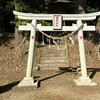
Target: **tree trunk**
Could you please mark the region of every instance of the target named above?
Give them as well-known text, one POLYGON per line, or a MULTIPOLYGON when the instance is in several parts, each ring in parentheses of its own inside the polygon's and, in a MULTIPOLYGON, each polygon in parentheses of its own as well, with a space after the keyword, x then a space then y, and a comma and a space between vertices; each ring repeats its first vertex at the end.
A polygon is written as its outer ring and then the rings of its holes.
POLYGON ((19 45, 18 44, 18 30, 16 26, 15 27, 15 46, 19 45))
POLYGON ((100 34, 100 17, 99 15, 98 20, 96 26, 96 32, 100 34))
POLYGON ((23 39, 24 37, 24 32, 22 31, 18 31, 18 29, 15 25, 15 46, 18 46, 23 39))
MULTIPOLYGON (((19 45, 18 44, 18 30, 16 24, 15 26, 15 46, 19 45)), ((15 11, 17 11, 17 6, 15 2, 15 11)), ((17 16, 15 16, 15 20, 17 20, 17 16)), ((13 1, 17 2, 15 0, 13 1)))
MULTIPOLYGON (((20 42, 21 40, 22 42, 23 36, 22 31, 18 31, 18 29, 16 25, 15 26, 15 44, 14 42, 15 46, 18 46, 20 42)), ((17 5, 15 3, 15 11, 17 11, 17 5)), ((15 16, 15 20, 17 20, 17 16, 15 16)))
POLYGON ((99 15, 98 20, 96 26, 96 31, 98 35, 98 39, 97 37, 98 41, 98 56, 100 60, 100 17, 99 15))

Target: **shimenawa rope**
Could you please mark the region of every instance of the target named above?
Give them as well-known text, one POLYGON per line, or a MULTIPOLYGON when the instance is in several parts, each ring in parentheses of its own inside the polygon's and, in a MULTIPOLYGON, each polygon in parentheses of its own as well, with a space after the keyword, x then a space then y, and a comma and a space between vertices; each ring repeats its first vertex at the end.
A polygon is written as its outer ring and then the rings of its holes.
POLYGON ((57 40, 60 39, 69 38, 67 37, 71 36, 82 29, 84 26, 84 24, 81 25, 78 29, 71 33, 67 35, 60 37, 54 37, 45 33, 36 27, 31 23, 32 27, 36 30, 36 29, 41 33, 47 37, 53 39, 57 40))

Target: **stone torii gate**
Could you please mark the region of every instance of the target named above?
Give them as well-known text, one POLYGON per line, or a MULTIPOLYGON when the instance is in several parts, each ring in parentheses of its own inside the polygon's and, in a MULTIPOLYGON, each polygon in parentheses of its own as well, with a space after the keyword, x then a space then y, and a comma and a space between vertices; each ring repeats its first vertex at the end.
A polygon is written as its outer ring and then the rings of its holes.
MULTIPOLYGON (((86 14, 32 14, 20 12, 14 11, 14 15, 18 16, 19 19, 26 20, 32 20, 32 24, 36 27, 40 29, 42 31, 74 31, 79 28, 82 24, 82 21, 87 21, 94 20, 97 18, 95 17, 100 15, 100 11, 98 12, 86 14), (38 20, 49 20, 53 21, 53 25, 51 26, 38 26, 37 21, 38 20), (77 24, 73 24, 72 26, 63 26, 62 22, 64 21, 76 21, 77 24)), ((35 82, 33 77, 32 76, 33 60, 34 62, 33 58, 34 54, 34 47, 36 32, 37 30, 34 29, 31 24, 26 24, 28 25, 21 25, 19 26, 19 30, 27 31, 31 31, 30 38, 29 52, 28 57, 27 68, 26 75, 22 81, 20 82, 18 86, 35 86, 37 87, 38 82, 35 82)), ((97 84, 95 83, 88 77, 87 72, 86 64, 85 53, 84 44, 83 31, 95 31, 95 26, 89 26, 86 24, 85 23, 83 29, 81 29, 78 33, 79 49, 80 55, 81 71, 82 76, 80 77, 76 80, 74 80, 76 84, 80 86, 81 85, 88 85, 93 86, 97 84)))

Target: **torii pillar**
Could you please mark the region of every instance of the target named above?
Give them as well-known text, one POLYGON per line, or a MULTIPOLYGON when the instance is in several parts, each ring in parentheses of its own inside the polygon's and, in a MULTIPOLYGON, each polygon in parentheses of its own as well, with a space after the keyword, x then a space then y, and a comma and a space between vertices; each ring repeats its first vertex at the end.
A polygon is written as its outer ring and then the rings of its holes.
MULTIPOLYGON (((76 80, 74 80, 77 85, 80 86, 86 85, 87 86, 93 86, 98 85, 90 79, 87 74, 86 62, 85 55, 84 41, 83 32, 82 28, 78 33, 79 49, 80 56, 81 70, 81 74, 83 75, 76 80)), ((82 21, 80 20, 78 20, 77 23, 77 27, 80 27, 82 25, 82 21)))
MULTIPOLYGON (((34 56, 34 50, 35 40, 36 30, 32 28, 31 27, 30 41, 29 50, 28 59, 27 66, 26 75, 22 81, 18 84, 18 87, 27 86, 32 86, 37 87, 38 83, 39 82, 35 82, 33 77, 32 76, 33 60, 34 56)), ((35 27, 36 25, 36 20, 32 20, 32 23, 35 27)))

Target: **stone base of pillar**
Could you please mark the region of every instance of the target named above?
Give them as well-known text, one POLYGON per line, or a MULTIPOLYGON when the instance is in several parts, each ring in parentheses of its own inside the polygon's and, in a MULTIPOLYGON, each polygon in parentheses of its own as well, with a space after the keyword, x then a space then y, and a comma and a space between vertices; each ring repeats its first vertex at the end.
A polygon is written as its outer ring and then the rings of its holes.
POLYGON ((88 77, 81 77, 83 76, 79 77, 79 78, 74 80, 77 86, 96 86, 97 84, 88 77))
POLYGON ((43 42, 40 44, 43 46, 45 46, 45 43, 43 42))
POLYGON ((33 77, 24 77, 24 78, 18 85, 18 87, 21 87, 32 86, 35 88, 37 88, 38 84, 38 80, 37 82, 35 82, 33 77))

